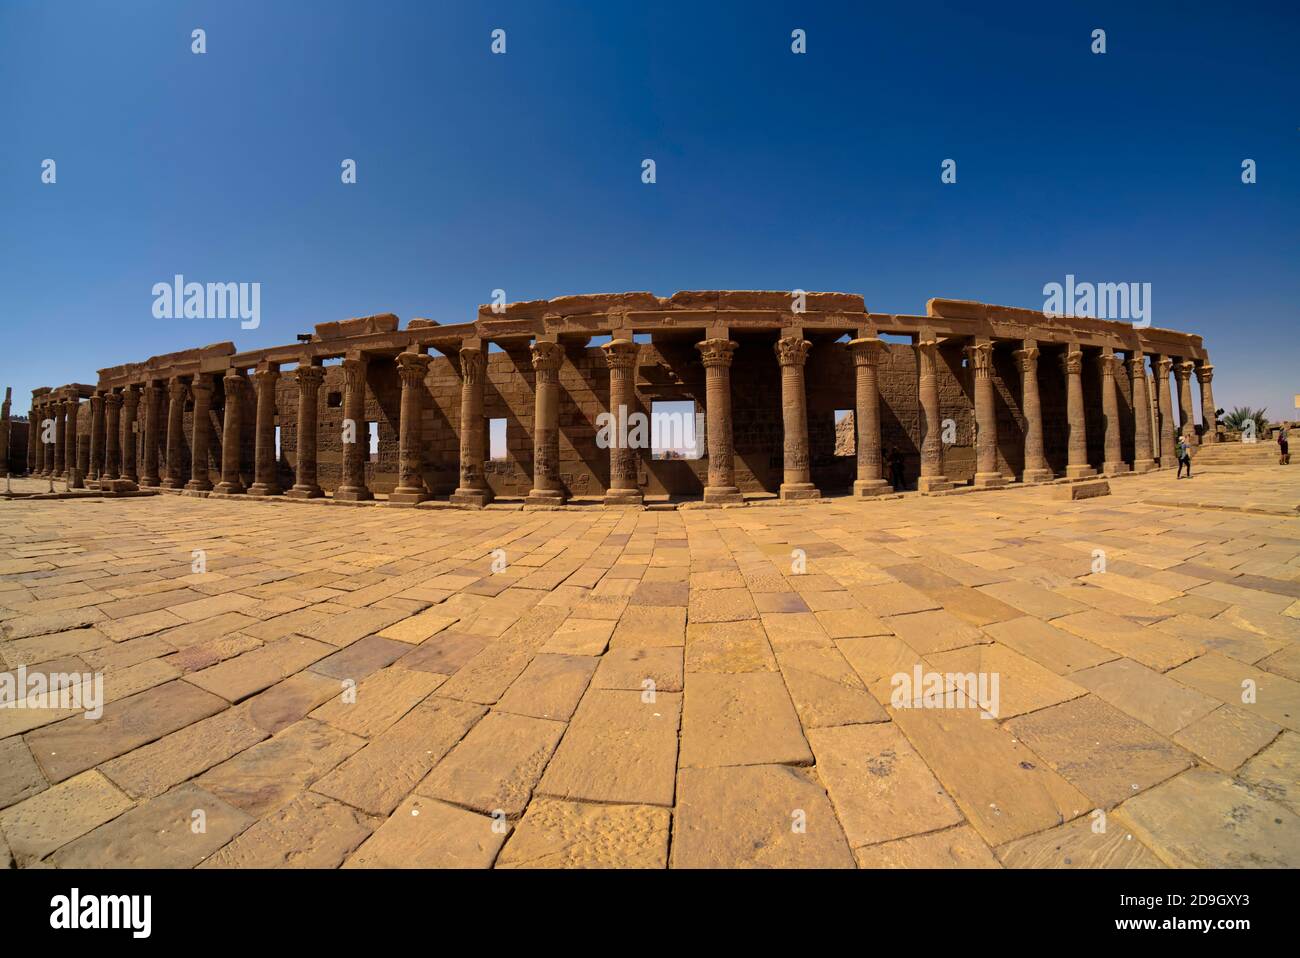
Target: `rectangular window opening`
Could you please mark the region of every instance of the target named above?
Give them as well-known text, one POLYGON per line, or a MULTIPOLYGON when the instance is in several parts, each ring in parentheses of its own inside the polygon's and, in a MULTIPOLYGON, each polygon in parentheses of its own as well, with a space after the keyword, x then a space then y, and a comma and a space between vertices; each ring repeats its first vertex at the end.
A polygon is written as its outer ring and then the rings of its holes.
POLYGON ((489 443, 489 459, 495 461, 503 461, 508 458, 507 449, 507 420, 503 418, 488 419, 489 443))
MULTIPOLYGON (((650 429, 651 458, 660 460, 671 459, 701 459, 704 451, 704 440, 702 416, 698 416, 695 401, 655 401, 651 402, 650 429)), ((629 422, 628 429, 630 435, 636 425, 629 422)))

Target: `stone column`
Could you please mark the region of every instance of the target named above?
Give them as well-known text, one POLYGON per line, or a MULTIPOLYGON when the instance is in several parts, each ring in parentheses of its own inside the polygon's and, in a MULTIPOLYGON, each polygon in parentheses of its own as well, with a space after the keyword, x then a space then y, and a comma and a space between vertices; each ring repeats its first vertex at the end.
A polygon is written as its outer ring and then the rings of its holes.
POLYGON ((140 486, 155 488, 160 485, 159 464, 159 425, 163 392, 161 384, 153 379, 146 384, 144 394, 143 462, 140 486))
POLYGON ((246 381, 243 370, 232 368, 223 376, 224 392, 224 405, 222 422, 221 480, 212 491, 223 494, 236 495, 244 493, 245 489, 240 472, 243 391, 246 381))
POLYGON ((93 484, 97 484, 103 471, 104 453, 104 397, 102 393, 97 392, 90 397, 91 413, 89 460, 88 476, 93 484))
POLYGON ((401 352, 396 358, 401 388, 399 431, 399 479, 397 487, 389 495, 389 505, 413 505, 430 498, 423 476, 422 438, 423 396, 431 357, 418 352, 401 352))
POLYGON ((563 357, 563 350, 558 343, 539 341, 532 343, 532 364, 536 373, 535 388, 533 483, 525 502, 530 505, 559 505, 568 500, 560 479, 558 414, 559 398, 559 371, 563 357))
POLYGON ((122 393, 110 392, 104 396, 105 408, 105 456, 104 469, 101 475, 101 489, 106 482, 110 484, 121 479, 121 451, 120 412, 123 402, 122 393))
POLYGON ((1217 443, 1219 439, 1217 431, 1217 416, 1212 389, 1213 367, 1207 359, 1196 366, 1196 373, 1199 386, 1201 399, 1203 432, 1202 437, 1202 443, 1217 443))
POLYGON ((1068 452, 1066 477, 1072 479, 1084 478, 1096 475, 1096 470, 1089 465, 1087 455, 1086 420, 1082 384, 1083 353, 1072 342, 1061 358, 1062 367, 1067 379, 1068 452))
POLYGON ((345 387, 343 404, 344 414, 343 472, 341 484, 333 491, 336 500, 364 501, 373 499, 373 494, 365 483, 365 466, 369 453, 368 433, 365 427, 365 400, 367 360, 363 358, 345 358, 342 364, 345 378, 345 387), (351 434, 352 442, 346 442, 349 419, 352 423, 351 434))
POLYGON ((695 345, 700 352, 706 375, 706 417, 708 461, 707 484, 704 489, 704 502, 709 503, 741 503, 743 498, 735 482, 731 411, 730 366, 738 344, 725 338, 705 339, 695 345))
POLYGON ((486 481, 484 467, 484 385, 486 377, 485 349, 474 347, 463 347, 459 352, 462 385, 460 411, 459 462, 459 485, 450 497, 451 503, 482 508, 492 500, 493 495, 486 481))
POLYGON ((1006 478, 998 468, 998 447, 996 413, 993 383, 993 342, 981 339, 967 349, 974 382, 974 402, 976 422, 976 472, 973 483, 976 488, 996 488, 1006 484, 1006 478))
POLYGON ((1112 347, 1103 347, 1101 359, 1102 384, 1102 408, 1104 424, 1104 450, 1103 473, 1108 476, 1118 475, 1130 471, 1122 457, 1121 433, 1115 377, 1116 369, 1121 362, 1114 354, 1112 347))
POLYGON ((779 499, 786 500, 818 498, 820 493, 811 480, 804 367, 811 344, 800 335, 778 338, 774 348, 781 368, 783 425, 783 480, 779 489, 779 499))
POLYGON ((39 472, 39 453, 38 436, 39 432, 38 407, 34 402, 29 410, 28 429, 27 474, 31 476, 39 472))
POLYGON ((256 370, 253 377, 256 395, 255 456, 255 482, 246 490, 250 496, 267 496, 280 494, 281 490, 278 483, 275 441, 276 387, 279 376, 278 367, 267 366, 256 370))
POLYGON ((37 475, 44 477, 48 476, 53 466, 53 459, 51 453, 51 442, 46 441, 46 428, 45 424, 48 420, 53 426, 52 418, 49 414, 49 401, 43 400, 37 407, 35 426, 35 430, 37 437, 37 475))
POLYGON ((12 387, 6 387, 4 403, 0 408, 0 463, 3 467, 4 473, 7 477, 11 475, 10 464, 11 442, 11 393, 12 387))
POLYGON ((870 497, 893 491, 891 485, 882 475, 878 374, 878 368, 886 349, 885 344, 876 337, 856 338, 846 344, 851 351, 855 367, 855 445, 857 465, 857 477, 854 482, 853 495, 859 497, 870 497))
POLYGON ((318 483, 317 458, 318 392, 324 377, 324 371, 322 367, 302 363, 294 371, 299 390, 299 398, 296 431, 296 465, 295 484, 285 495, 294 498, 315 498, 325 495, 318 483))
POLYGON ((1185 360, 1173 364, 1178 386, 1178 401, 1181 432, 1189 446, 1197 445, 1199 441, 1196 433, 1190 381, 1195 368, 1194 361, 1185 360))
POLYGON ((918 363, 918 392, 922 410, 924 435, 922 440, 920 477, 918 481, 918 491, 924 493, 951 489, 953 485, 944 475, 942 429, 937 381, 937 366, 939 339, 926 338, 917 341, 918 363))
POLYGON ((65 430, 65 475, 68 480, 68 487, 74 489, 84 488, 83 474, 79 468, 78 461, 78 428, 79 398, 74 396, 64 402, 64 413, 66 421, 65 430))
POLYGON ((1155 468, 1150 412, 1151 404, 1149 395, 1144 355, 1140 349, 1131 352, 1128 363, 1131 382, 1135 423, 1135 447, 1133 471, 1139 473, 1148 472, 1155 468))
POLYGON ((187 388, 184 382, 178 377, 172 377, 168 384, 168 395, 169 399, 166 441, 166 476, 161 484, 164 489, 181 489, 184 485, 183 479, 184 471, 182 462, 183 448, 183 417, 187 388))
POLYGON ((196 374, 191 385, 191 392, 193 396, 193 411, 191 451, 192 455, 191 477, 184 488, 187 493, 195 494, 210 491, 212 487, 209 467, 210 415, 211 399, 214 386, 208 375, 196 374))
POLYGON ((1042 416, 1038 382, 1038 368, 1039 350, 1035 340, 1023 340, 1023 348, 1014 353, 1019 362, 1022 379, 1022 411, 1025 422, 1023 483, 1033 483, 1053 479, 1053 474, 1046 461, 1044 452, 1042 416))
POLYGON ((66 431, 66 407, 64 401, 55 401, 52 405, 52 411, 55 427, 55 439, 53 453, 53 477, 60 478, 65 475, 66 431))
POLYGON ((82 442, 80 436, 79 409, 79 399, 72 420, 72 432, 73 440, 71 445, 75 457, 78 483, 74 488, 85 488, 90 465, 89 456, 89 441, 82 442))
POLYGON ((123 411, 121 418, 122 440, 121 445, 122 455, 121 478, 135 483, 138 479, 137 456, 137 421, 140 393, 138 385, 130 384, 124 391, 123 411))
POLYGON ((630 428, 627 424, 632 413, 636 411, 635 381, 640 345, 629 339, 614 339, 601 347, 605 354, 610 376, 609 397, 609 409, 614 422, 609 446, 610 458, 610 484, 604 499, 606 505, 642 505, 643 497, 638 484, 638 470, 639 454, 636 448, 624 444, 627 439, 630 428))
POLYGON ((1154 365, 1156 376, 1156 392, 1159 410, 1160 454, 1160 468, 1172 468, 1176 462, 1176 446, 1173 419, 1173 406, 1169 375, 1173 365, 1172 359, 1164 355, 1160 355, 1154 365))

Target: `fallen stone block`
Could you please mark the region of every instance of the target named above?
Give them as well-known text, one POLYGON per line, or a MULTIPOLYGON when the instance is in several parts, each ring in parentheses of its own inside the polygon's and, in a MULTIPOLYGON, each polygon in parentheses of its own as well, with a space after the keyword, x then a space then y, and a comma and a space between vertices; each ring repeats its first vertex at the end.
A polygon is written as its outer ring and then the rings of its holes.
POLYGON ((1063 484, 1053 487, 1052 494, 1054 499, 1071 500, 1081 500, 1110 494, 1109 483, 1105 480, 1089 481, 1063 484))

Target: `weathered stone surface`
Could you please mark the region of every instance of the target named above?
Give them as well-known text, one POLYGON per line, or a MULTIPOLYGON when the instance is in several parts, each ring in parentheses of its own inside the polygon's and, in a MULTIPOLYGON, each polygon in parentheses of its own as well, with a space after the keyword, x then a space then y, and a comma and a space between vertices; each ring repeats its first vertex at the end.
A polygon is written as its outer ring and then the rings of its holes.
POLYGON ((984 631, 1002 644, 1039 663, 1059 675, 1065 675, 1101 664, 1117 657, 1117 653, 1057 628, 1036 618, 1023 617, 987 626, 984 631))
POLYGON ((1048 828, 1083 814, 1092 807, 1085 795, 1052 769, 1043 767, 1035 754, 992 721, 980 718, 978 709, 893 709, 893 720, 924 759, 972 825, 991 846, 1048 828))
POLYGON ((345 805, 311 792, 304 792, 266 817, 258 821, 202 863, 200 867, 229 868, 335 868, 371 834, 371 826, 362 814, 345 805))
POLYGON ((221 698, 181 681, 174 681, 105 706, 101 719, 93 720, 77 715, 28 734, 27 743, 48 779, 57 782, 223 710, 227 705, 221 698))
POLYGON ((331 654, 331 646, 299 636, 288 636, 187 676, 186 681, 232 702, 237 702, 265 689, 311 664, 331 654))
POLYGON ((567 722, 571 718, 590 682, 600 660, 590 656, 555 654, 539 654, 534 658, 497 703, 497 711, 567 722))
POLYGON ((978 676, 986 676, 991 691, 992 676, 998 676, 998 702, 992 708, 993 703, 980 703, 997 718, 1003 719, 1044 708, 1085 694, 1086 689, 1075 683, 1073 674, 1068 680, 999 643, 928 654, 925 660, 932 670, 945 674, 945 688, 978 689, 978 676))
POLYGON ((310 713, 311 717, 356 735, 372 737, 384 731, 442 684, 442 677, 435 674, 417 671, 409 671, 394 666, 377 672, 357 685, 350 697, 336 696, 310 713))
POLYGON ((685 668, 687 672, 718 672, 722 673, 777 670, 776 661, 761 623, 752 620, 732 623, 690 624, 687 629, 685 653, 685 668))
POLYGON ((1128 659, 1121 658, 1092 668, 1073 673, 1071 679, 1113 706, 1166 736, 1170 737, 1193 722, 1204 717, 1220 706, 1218 702, 1128 659))
POLYGON ((672 865, 679 868, 853 868, 853 855, 824 791, 806 771, 779 765, 756 765, 709 768, 683 768, 680 773, 678 802, 673 824, 672 865))
POLYGON ((1001 867, 990 849, 974 830, 967 826, 962 826, 855 849, 855 857, 860 868, 944 868, 995 869, 1001 867))
POLYGON ((996 854, 1006 868, 1161 868, 1166 866, 1158 858, 1119 823, 1108 823, 1104 831, 1097 831, 1100 821, 1091 815, 1055 828, 1005 844, 996 850, 996 854))
POLYGON ((473 704, 430 696, 361 749, 315 783, 312 789, 375 815, 387 815, 479 720, 486 710, 473 704))
POLYGON ((791 647, 780 650, 776 657, 784 680, 803 728, 808 729, 832 726, 884 721, 888 718, 880 704, 874 699, 840 652, 834 648, 791 647))
POLYGON ((1255 796, 1248 787, 1210 769, 1192 769, 1163 784, 1124 803, 1111 817, 1128 828, 1170 867, 1191 868, 1291 867, 1300 857, 1300 819, 1286 806, 1255 796))
POLYGON ((364 740, 320 722, 306 719, 231 758, 200 776, 195 782, 210 793, 259 819, 279 807, 365 745, 364 740))
POLYGON ((564 723, 526 716, 496 712, 479 721, 418 786, 417 793, 488 814, 515 818, 522 814, 535 785, 565 731, 564 723))
POLYGON ((91 770, 61 782, 0 812, 0 833, 4 834, 12 854, 20 865, 31 864, 130 808, 132 802, 99 772, 91 770))
POLYGON ((812 764, 813 756, 804 737, 799 720, 781 676, 775 673, 756 672, 732 674, 691 673, 688 681, 682 724, 680 765, 684 768, 732 765, 784 764, 812 764))
POLYGON ((222 762, 267 737, 269 733, 255 725, 240 709, 228 709, 215 715, 191 724, 156 741, 105 763, 100 770, 129 796, 136 800, 153 798, 222 762))
POLYGON ((811 729, 808 736, 817 760, 816 772, 825 785, 850 845, 854 848, 936 830, 964 822, 961 814, 917 753, 892 723, 811 729))
POLYGON ((412 795, 344 863, 344 868, 490 868, 510 830, 505 823, 427 798, 412 795))
POLYGON ((682 696, 674 693, 657 693, 654 703, 643 702, 641 692, 589 689, 571 720, 569 728, 536 789, 538 794, 562 798, 606 803, 672 805, 682 696))
POLYGON ((598 805, 563 801, 542 797, 532 801, 495 863, 499 868, 667 868, 671 817, 668 809, 647 805, 598 805))
POLYGON ((1092 694, 1041 711, 1010 720, 1007 729, 1092 800, 1092 807, 1108 808, 1170 777, 1193 764, 1191 756, 1145 725, 1132 719, 1092 694))
POLYGON ((301 671, 242 702, 239 706, 254 724, 273 735, 299 721, 323 703, 342 696, 347 687, 341 681, 309 671, 301 671))
POLYGON ((1255 794, 1280 803, 1300 815, 1300 775, 1296 774, 1300 766, 1300 733, 1287 732, 1245 764, 1238 776, 1255 794))
POLYGON ((1072 501, 1089 499, 1097 497, 1110 495, 1109 483, 1105 480, 1095 480, 1097 481, 1078 482, 1053 486, 1052 495, 1054 499, 1072 501))
POLYGON ((1169 672, 1169 678, 1227 704, 1238 706, 1259 717, 1293 731, 1300 731, 1300 684, 1244 664, 1211 651, 1169 672), (1254 691, 1254 701, 1244 700, 1248 688, 1242 683, 1249 683, 1254 691))
POLYGON ((601 657, 592 681, 594 688, 635 690, 654 689, 664 692, 681 692, 683 683, 683 649, 679 647, 613 647, 601 657))
POLYGON ((1238 707, 1222 705, 1208 715, 1189 724, 1173 737, 1174 742, 1190 751, 1203 761, 1226 772, 1231 772, 1274 740, 1281 731, 1280 727, 1238 707))
POLYGON ((126 868, 152 867, 175 868, 193 868, 254 822, 251 816, 190 783, 181 785, 132 809, 60 849, 52 858, 59 868, 111 867, 126 868))
POLYGON ((454 674, 484 648, 486 641, 480 637, 448 630, 436 634, 433 638, 410 650, 398 661, 399 667, 449 676, 454 674))
POLYGON ((0 741, 0 809, 13 805, 45 789, 47 784, 30 752, 21 737, 13 736, 0 741))

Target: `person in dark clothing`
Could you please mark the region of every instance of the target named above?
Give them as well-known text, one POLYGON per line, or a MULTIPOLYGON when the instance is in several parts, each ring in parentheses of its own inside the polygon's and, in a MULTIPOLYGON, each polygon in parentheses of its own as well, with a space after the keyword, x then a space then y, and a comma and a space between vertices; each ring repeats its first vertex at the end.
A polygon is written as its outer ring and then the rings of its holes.
POLYGON ((896 492, 904 489, 905 482, 903 456, 896 447, 890 446, 886 459, 888 465, 891 485, 896 492))
POLYGON ((1185 435, 1179 434, 1177 442, 1177 449, 1178 471, 1176 478, 1181 479, 1184 467, 1186 468, 1188 478, 1192 478, 1190 449, 1185 435))
POLYGON ((1285 465, 1289 464, 1289 443, 1287 431, 1284 427, 1278 434, 1278 440, 1280 456, 1279 461, 1281 465, 1285 465))

